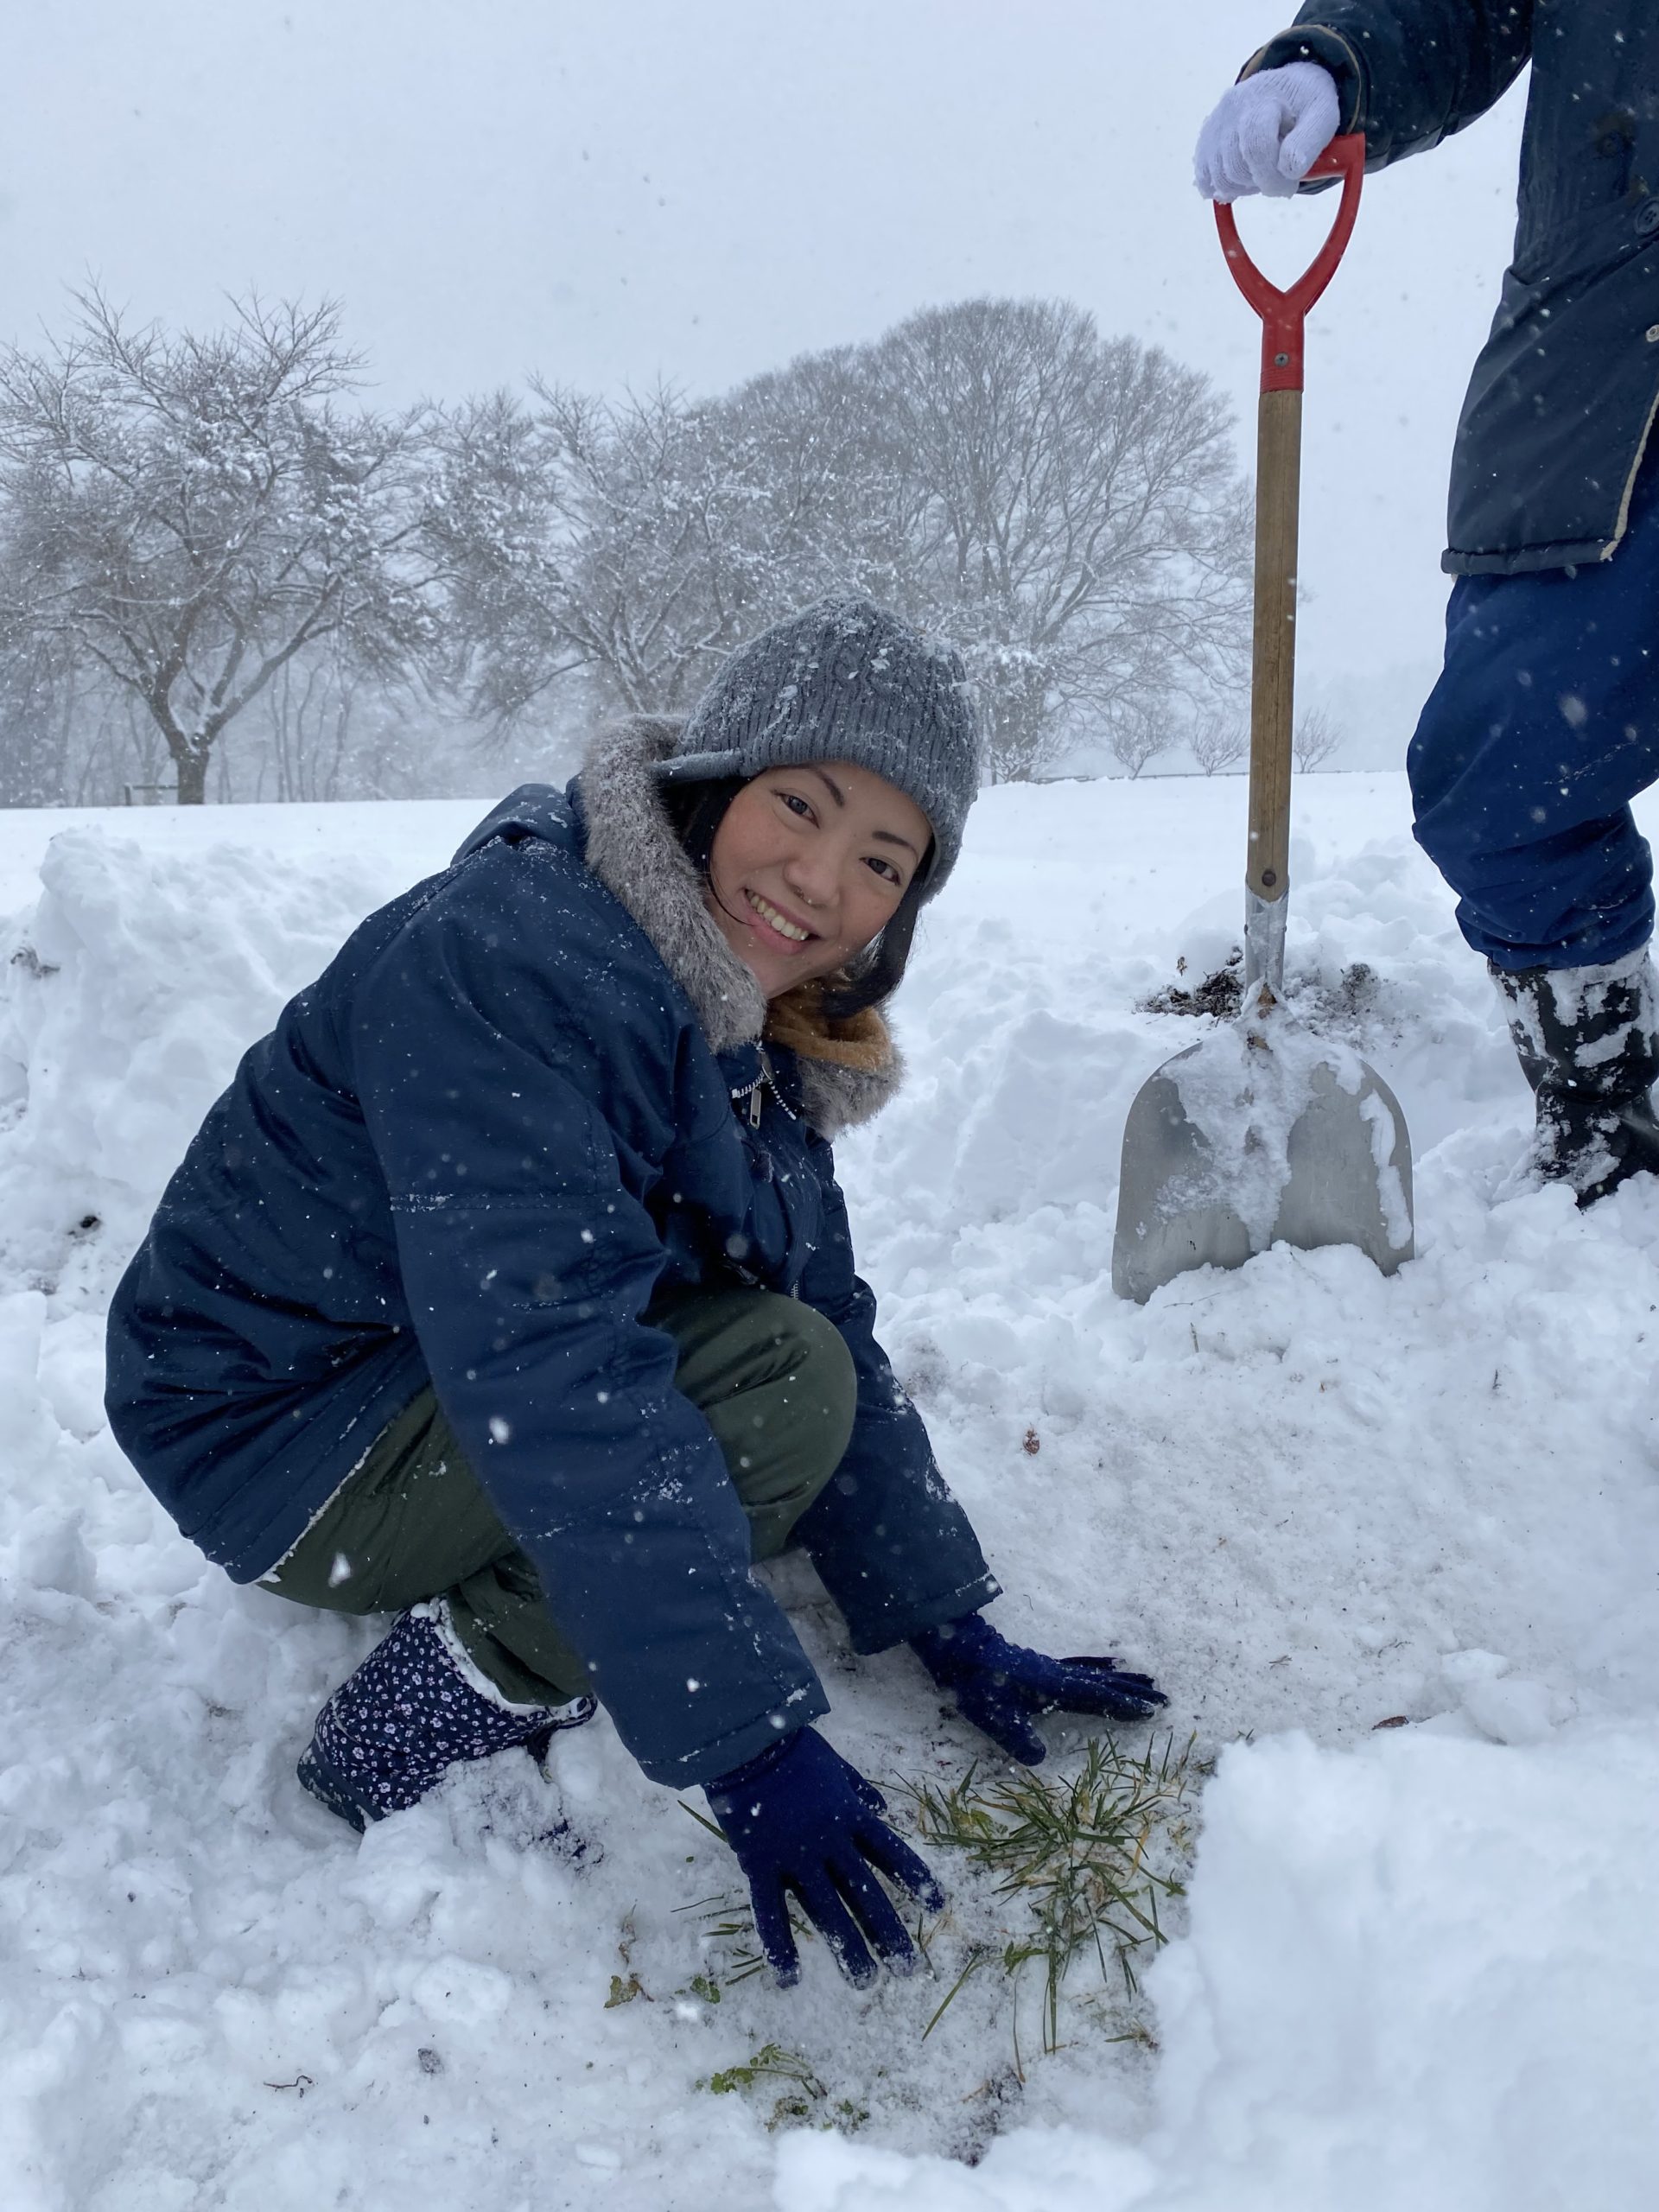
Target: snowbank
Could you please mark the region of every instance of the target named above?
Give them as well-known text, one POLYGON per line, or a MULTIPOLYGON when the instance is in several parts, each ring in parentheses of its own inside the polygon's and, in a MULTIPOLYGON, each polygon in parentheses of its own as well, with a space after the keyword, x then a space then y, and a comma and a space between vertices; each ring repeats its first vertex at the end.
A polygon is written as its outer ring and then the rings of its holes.
MULTIPOLYGON (((0 935, 0 2156, 18 2212, 305 2212, 442 2196, 452 2212, 604 2202, 609 2211, 873 2204, 900 2185, 917 2206, 1329 2205, 1633 2204, 1629 2179, 1654 2148, 1635 2069, 1648 2050, 1653 1719, 1659 1708, 1658 1190, 1635 1185, 1588 1215, 1514 1179, 1529 1104, 1479 968, 1455 938, 1446 895, 1409 842, 1400 779, 1319 776, 1300 799, 1289 970, 1400 1095, 1417 1146, 1419 1257, 1386 1283, 1353 1253, 1270 1251, 1231 1275, 1183 1277, 1138 1308, 1106 1281, 1122 1118, 1137 1086, 1194 1025, 1135 1010, 1183 953, 1201 968, 1236 936, 1241 781, 1003 790, 976 811, 964 865, 927 921, 900 1007, 911 1088, 841 1161, 888 1342, 1008 1589, 998 1618, 1061 1649, 1114 1649, 1160 1675, 1175 1731, 1224 1758, 1210 1790, 1190 1939, 1154 1976, 1163 2055, 1121 2041, 1122 2012, 1068 1997, 1065 2048, 1014 2069, 1007 1988, 976 1976, 924 2043, 922 2031, 996 1902, 944 1861, 958 1901, 927 1975, 855 1996, 813 1957, 799 1993, 743 1983, 708 2001, 700 1903, 729 1887, 730 1861, 599 1726, 560 1740, 551 1785, 498 1760, 359 1842, 300 1792, 292 1769, 317 1704, 374 1633, 228 1584, 181 1541, 112 1447, 100 1410, 101 1313, 168 1173, 236 1058, 365 911, 443 861, 480 810, 435 804, 0 820, 0 880, 28 890, 0 935), (777 2096, 707 2086, 772 2043, 810 2071, 809 2113, 851 2133, 772 2136, 777 2096), (540 1840, 561 1816, 585 1840, 577 1859, 540 1840)), ((979 1750, 904 1655, 856 1664, 810 1575, 781 1584, 834 1700, 831 1737, 878 1777, 953 1778, 979 1750)))
POLYGON ((1300 1734, 1227 1753, 1209 1793, 1190 1936, 1166 1954, 1151 1977, 1164 2040, 1155 2129, 1140 2150, 1074 2131, 1020 2131, 997 2141, 976 2171, 798 2133, 780 2149, 777 2208, 783 2212, 1548 2212, 1650 2204, 1659 2149, 1659 1728, 1577 1731, 1525 1752, 1433 1737, 1384 1739, 1355 1757, 1322 1751, 1300 1734))

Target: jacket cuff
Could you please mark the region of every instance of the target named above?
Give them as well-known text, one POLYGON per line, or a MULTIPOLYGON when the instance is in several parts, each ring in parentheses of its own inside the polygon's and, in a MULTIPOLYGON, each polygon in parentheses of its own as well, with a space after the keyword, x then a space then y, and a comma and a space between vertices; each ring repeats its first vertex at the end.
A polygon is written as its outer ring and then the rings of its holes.
POLYGON ((891 1604, 861 1615, 857 1621, 849 1623, 852 1648, 859 1656, 870 1656, 904 1643, 925 1630, 955 1621, 978 1611, 1002 1592, 1001 1586, 988 1570, 944 1592, 891 1604))
POLYGON ((1280 34, 1258 50, 1240 73, 1238 82, 1263 70, 1281 67, 1298 60, 1311 60, 1325 68, 1337 83, 1339 104, 1339 134, 1347 134, 1360 127, 1364 114, 1366 86, 1363 65, 1356 50, 1338 33, 1317 25, 1304 25, 1280 34))
POLYGON ((634 1754, 647 1779, 667 1787, 709 1786, 734 1773, 801 1729, 825 1717, 831 1708, 815 1675, 809 1688, 797 1688, 777 1708, 683 1756, 648 1759, 634 1754))

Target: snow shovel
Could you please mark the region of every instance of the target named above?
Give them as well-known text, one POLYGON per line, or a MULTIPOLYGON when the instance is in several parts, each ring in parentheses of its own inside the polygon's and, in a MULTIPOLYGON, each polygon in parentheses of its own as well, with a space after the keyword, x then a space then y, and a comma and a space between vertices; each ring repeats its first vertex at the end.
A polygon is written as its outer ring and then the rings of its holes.
POLYGON ((1412 1180, 1408 1133, 1389 1086, 1355 1052, 1295 1021, 1283 1006, 1305 318, 1332 279, 1353 230, 1363 181, 1364 138, 1357 133, 1332 141, 1309 174, 1341 177, 1341 200, 1331 233, 1303 277, 1285 291, 1272 285, 1243 251, 1230 206, 1214 208, 1224 253, 1241 291, 1262 320, 1262 361, 1258 421, 1250 766, 1243 1006, 1237 1019, 1165 1063, 1136 1094, 1125 1129, 1113 1267, 1114 1290, 1141 1303, 1183 1271, 1207 1265, 1235 1268, 1280 1240, 1304 1250, 1336 1243, 1357 1244, 1387 1274, 1413 1254, 1412 1180))

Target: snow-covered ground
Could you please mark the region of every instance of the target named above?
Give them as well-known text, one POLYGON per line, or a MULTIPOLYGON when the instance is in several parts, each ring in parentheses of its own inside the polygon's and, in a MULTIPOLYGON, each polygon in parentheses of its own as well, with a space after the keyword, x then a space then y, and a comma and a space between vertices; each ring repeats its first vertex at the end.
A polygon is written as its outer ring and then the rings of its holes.
MULTIPOLYGON (((1419 1258, 1386 1282, 1351 1251, 1270 1252, 1234 1274, 1185 1276, 1139 1309, 1109 1286, 1118 1139, 1135 1087, 1195 1025, 1135 1010, 1185 957, 1201 973, 1234 936, 1244 791, 1238 779, 1006 789, 986 795, 900 1001, 910 1090, 842 1160, 887 1338, 1008 1589, 998 1620, 1059 1650, 1116 1650, 1164 1681, 1175 1735, 1212 1756, 1188 1920, 1129 2009, 1077 1980, 1046 2056, 1027 1986, 1018 2069, 1007 1984, 987 1969, 922 2033, 996 1903, 937 1853, 961 1901, 917 1980, 851 1993, 815 1948, 796 1993, 743 1981, 709 2001, 699 1904, 731 1887, 722 1847, 634 1770, 603 1722, 559 1740, 548 1783, 513 1753, 358 1840, 301 1792, 292 1771, 315 1707, 373 1633, 230 1584, 177 1537, 115 1451, 99 1412, 101 1311, 168 1172, 238 1055, 370 907, 442 861, 486 803, 1 817, 0 1313, 0 2193, 13 2212, 313 2212, 319 2206, 906 2212, 1635 2212, 1659 2166, 1659 1187, 1633 1185, 1588 1215, 1515 1179, 1529 1105, 1479 967, 1454 935, 1447 896, 1410 843, 1401 779, 1321 775, 1300 787, 1290 964, 1396 1088, 1417 1143, 1419 1258), (810 2075, 803 2123, 768 2131, 786 2081, 718 2094, 705 2084, 774 2044, 810 2075), (579 1858, 537 1841, 562 1811, 586 1846, 579 1858)), ((952 1779, 976 1749, 906 1656, 853 1666, 809 1574, 781 1579, 834 1697, 833 1738, 880 1777, 952 1779)))

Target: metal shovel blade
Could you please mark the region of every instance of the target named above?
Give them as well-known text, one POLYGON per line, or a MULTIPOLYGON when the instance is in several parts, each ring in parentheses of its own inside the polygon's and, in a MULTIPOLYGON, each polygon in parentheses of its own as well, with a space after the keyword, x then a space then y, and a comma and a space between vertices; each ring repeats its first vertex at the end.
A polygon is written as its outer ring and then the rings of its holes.
POLYGON ((1401 1109, 1387 1082, 1348 1047, 1318 1039, 1280 1013, 1268 1020, 1246 1020, 1224 1028, 1164 1064, 1136 1094, 1125 1128, 1113 1263, 1114 1289, 1139 1303, 1184 1271, 1208 1265, 1233 1268, 1278 1241, 1305 1250, 1340 1243, 1357 1245, 1388 1275, 1413 1254, 1410 1143, 1401 1109))

